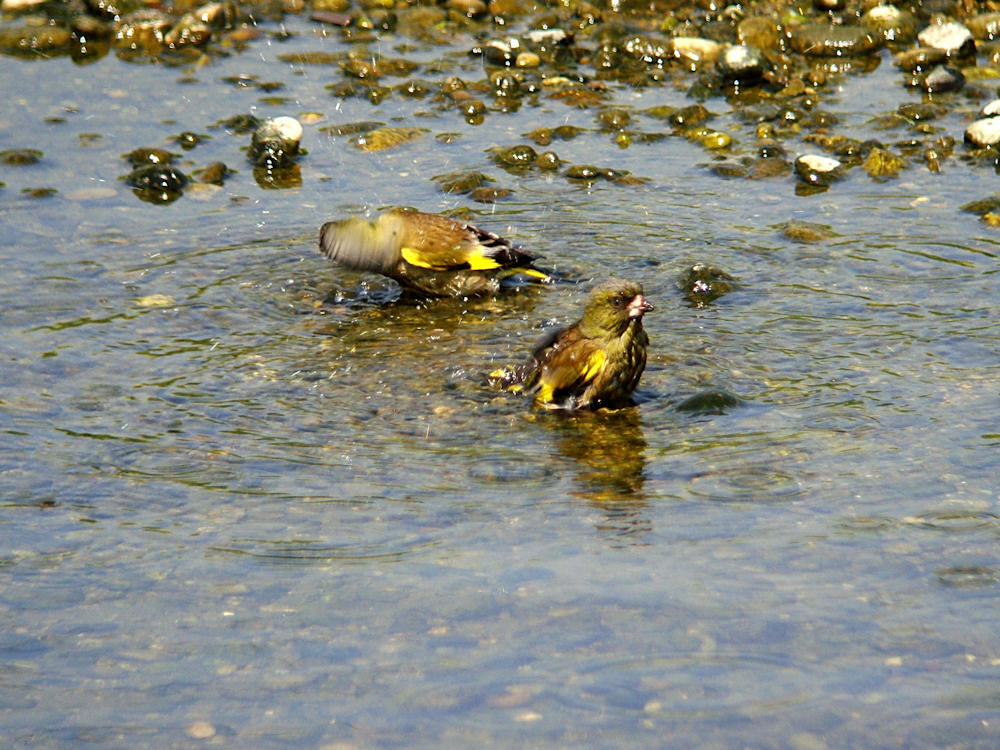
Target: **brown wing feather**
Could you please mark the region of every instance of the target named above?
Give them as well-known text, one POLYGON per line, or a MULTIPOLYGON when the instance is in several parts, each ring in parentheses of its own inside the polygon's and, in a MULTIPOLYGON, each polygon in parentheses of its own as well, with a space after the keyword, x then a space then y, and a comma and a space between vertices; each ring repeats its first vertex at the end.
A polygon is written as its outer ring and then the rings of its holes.
POLYGON ((559 404, 568 398, 574 398, 584 391, 597 375, 594 365, 599 361, 603 365, 603 350, 597 341, 583 337, 576 324, 551 336, 539 345, 532 357, 533 366, 525 380, 525 390, 535 393, 539 402, 559 404))
POLYGON ((419 265, 436 270, 445 270, 483 267, 478 258, 489 258, 500 268, 522 265, 530 266, 536 255, 515 247, 504 238, 466 223, 462 223, 440 215, 398 210, 391 212, 403 219, 405 230, 401 244, 415 253, 419 265))

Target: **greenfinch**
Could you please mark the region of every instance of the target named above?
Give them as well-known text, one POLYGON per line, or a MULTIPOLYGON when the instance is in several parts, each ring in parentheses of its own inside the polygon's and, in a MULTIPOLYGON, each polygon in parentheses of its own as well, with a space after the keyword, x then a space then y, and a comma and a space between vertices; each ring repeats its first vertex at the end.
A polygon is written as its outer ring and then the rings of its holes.
POLYGON ((360 216, 323 224, 319 233, 320 251, 332 261, 357 270, 372 271, 394 279, 404 288, 425 296, 440 297, 464 297, 498 293, 504 284, 520 280, 544 283, 553 281, 548 273, 534 267, 535 254, 526 251, 495 234, 443 216, 396 208, 383 213, 371 222, 360 216))
POLYGON ((490 377, 493 383, 514 391, 533 395, 535 404, 544 408, 575 410, 618 406, 626 403, 638 384, 646 364, 649 339, 642 322, 644 314, 654 309, 643 295, 642 287, 636 282, 614 279, 598 285, 590 294, 582 318, 568 327, 552 333, 539 344, 527 362, 518 367, 494 371, 490 377))

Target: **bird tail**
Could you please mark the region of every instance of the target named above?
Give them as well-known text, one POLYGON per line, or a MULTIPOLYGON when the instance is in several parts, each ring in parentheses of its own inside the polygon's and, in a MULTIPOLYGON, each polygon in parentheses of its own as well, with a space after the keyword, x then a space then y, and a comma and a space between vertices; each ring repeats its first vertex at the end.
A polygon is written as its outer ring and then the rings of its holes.
POLYGON ((488 382, 491 387, 507 391, 513 393, 521 393, 524 389, 524 373, 521 367, 507 366, 493 370, 487 377, 488 382))

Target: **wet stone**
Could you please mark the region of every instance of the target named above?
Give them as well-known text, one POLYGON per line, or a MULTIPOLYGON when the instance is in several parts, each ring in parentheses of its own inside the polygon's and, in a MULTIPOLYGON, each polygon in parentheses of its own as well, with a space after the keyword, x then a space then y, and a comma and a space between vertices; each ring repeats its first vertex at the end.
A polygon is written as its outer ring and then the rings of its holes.
POLYGON ((597 114, 597 119, 602 129, 611 130, 622 130, 630 124, 631 120, 631 116, 629 112, 622 108, 615 107, 602 110, 597 114))
POLYGON ((763 15, 751 16, 742 20, 737 27, 737 38, 741 44, 751 46, 761 50, 780 50, 782 37, 780 30, 775 20, 763 15))
POLYGON ((140 52, 146 54, 155 54, 161 51, 165 43, 165 37, 172 25, 172 21, 165 13, 152 9, 142 9, 130 14, 119 21, 115 31, 114 42, 117 47, 140 52))
POLYGON ((937 107, 928 103, 914 102, 901 104, 897 111, 898 114, 911 121, 916 122, 921 122, 936 119, 941 113, 937 107))
POLYGON ((509 196, 513 193, 509 189, 484 186, 476 188, 469 193, 469 197, 474 201, 487 204, 494 203, 509 196))
POLYGON ((319 128, 320 132, 332 135, 351 135, 361 133, 369 132, 385 125, 385 122, 375 121, 359 121, 355 122, 343 123, 326 126, 319 128))
POLYGON ((977 148, 983 148, 996 145, 1000 142, 1000 117, 987 117, 976 120, 967 127, 964 134, 964 139, 967 144, 977 148))
POLYGON ((806 154, 797 158, 794 165, 796 174, 806 183, 814 185, 826 185, 843 177, 843 164, 836 159, 817 154, 806 154))
POLYGON ((779 142, 772 140, 766 140, 758 144, 757 149, 757 154, 760 159, 774 159, 783 160, 787 159, 787 153, 785 149, 779 142))
POLYGON ((574 180, 594 181, 602 179, 612 181, 619 181, 628 176, 628 172, 611 168, 592 166, 594 165, 572 165, 565 172, 567 178, 574 180))
POLYGON ((905 71, 918 72, 929 70, 945 62, 948 57, 946 51, 927 47, 920 47, 900 54, 896 59, 896 65, 905 71))
POLYGON ((680 279, 680 285, 687 300, 696 306, 701 307, 733 290, 734 277, 721 269, 704 263, 697 263, 685 270, 680 279))
POLYGON ((425 128, 407 127, 387 127, 374 129, 360 135, 353 141, 355 145, 365 151, 380 151, 395 148, 423 137, 428 132, 425 128))
POLYGON ((948 66, 940 65, 930 71, 919 83, 920 87, 929 93, 945 93, 961 89, 965 83, 965 77, 960 70, 948 66))
POLYGON ((994 99, 982 108, 980 114, 981 117, 993 117, 1000 116, 1000 99, 994 99))
POLYGON ((878 50, 882 44, 882 38, 860 27, 850 27, 827 24, 806 24, 793 31, 789 40, 791 48, 798 53, 810 56, 835 57, 852 57, 868 55, 878 50))
POLYGON ((207 184, 222 185, 227 177, 233 173, 223 162, 213 162, 200 170, 196 170, 194 174, 199 182, 207 184))
POLYGON ((486 113, 487 109, 485 104, 482 100, 476 99, 470 99, 459 103, 459 111, 467 118, 480 118, 486 113))
POLYGON ((786 237, 796 242, 805 243, 813 243, 823 241, 831 238, 835 236, 831 229, 828 225, 798 220, 792 220, 787 222, 780 227, 782 234, 786 237))
POLYGON ((959 57, 967 57, 975 54, 975 42, 969 29, 961 23, 951 21, 939 24, 932 24, 921 31, 917 37, 920 44, 927 47, 942 50, 950 56, 959 57))
POLYGON ((449 194, 467 194, 480 187, 491 180, 486 175, 478 171, 471 171, 467 172, 457 172, 435 176, 432 180, 437 183, 440 191, 449 194))
POLYGON ((668 118, 671 123, 677 126, 684 127, 702 124, 713 116, 707 108, 700 104, 694 104, 683 107, 672 112, 668 118))
POLYGON ((209 43, 212 37, 212 31, 208 24, 200 20, 192 12, 183 15, 178 23, 164 35, 164 44, 173 49, 185 46, 201 47, 209 43))
POLYGON ((553 128, 539 128, 524 134, 524 136, 531 139, 536 145, 543 146, 547 146, 554 140, 570 140, 576 137, 584 129, 574 126, 564 125, 553 128))
POLYGON ((674 58, 673 46, 668 42, 644 36, 636 36, 628 39, 621 48, 630 56, 647 64, 662 67, 674 58))
POLYGON ((1000 196, 995 196, 970 202, 961 206, 960 210, 967 213, 972 213, 982 215, 989 213, 994 213, 1000 211, 1000 196))
POLYGON ((541 59, 539 55, 533 52, 523 52, 518 54, 515 60, 515 65, 519 68, 537 68, 541 63, 541 59))
POLYGON ((866 11, 861 18, 862 25, 870 31, 881 36, 886 42, 897 42, 910 41, 916 37, 918 28, 916 17, 907 11, 901 10, 893 5, 878 5, 866 11))
POLYGON ((538 169, 547 171, 556 170, 561 166, 561 160, 555 152, 548 151, 538 154, 534 164, 538 169))
POLYGON ((125 155, 125 157, 133 166, 140 166, 148 164, 170 164, 175 155, 165 149, 155 148, 137 148, 125 155))
POLYGON ((293 117, 282 116, 264 121, 252 134, 249 150, 250 160, 257 166, 270 167, 284 166, 291 163, 299 153, 299 146, 303 132, 302 125, 293 117))
POLYGON ((173 140, 176 143, 184 150, 190 150, 210 137, 189 131, 185 131, 178 134, 173 140))
POLYGON ((497 66, 509 67, 515 63, 519 49, 512 46, 509 42, 500 40, 491 40, 481 48, 481 52, 484 59, 489 64, 497 66))
POLYGON ((226 29, 233 28, 239 19, 239 10, 235 2, 226 1, 220 2, 213 2, 202 5, 196 8, 193 13, 197 19, 208 25, 213 29, 226 29))
POLYGON ((721 162, 713 162, 707 167, 711 172, 719 177, 732 179, 745 178, 748 176, 748 168, 742 164, 731 161, 723 161, 721 162))
POLYGON ((501 71, 496 71, 490 75, 490 84, 495 96, 502 97, 517 97, 520 93, 520 82, 515 74, 506 70, 501 71))
POLYGON ((167 164, 149 164, 135 168, 128 176, 125 182, 134 187, 144 190, 154 190, 168 192, 180 192, 187 184, 188 180, 185 174, 167 164))
POLYGON ((767 65, 766 59, 761 51, 755 47, 744 45, 727 45, 723 50, 716 63, 716 70, 722 80, 728 83, 744 86, 752 86, 761 82, 767 65))
POLYGON ((189 181, 185 174, 169 165, 161 164, 149 164, 135 168, 126 178, 127 184, 131 185, 140 199, 152 203, 169 203, 178 198, 189 181))
POLYGON ((56 188, 48 187, 36 187, 34 188, 25 188, 21 190, 21 193, 27 197, 33 199, 47 198, 55 195, 59 192, 56 188))
POLYGON ((672 56, 694 70, 707 63, 713 63, 718 59, 722 49, 722 45, 715 41, 698 37, 674 37, 671 41, 672 56))
POLYGON ((7 28, 0 30, 0 51, 16 55, 32 55, 38 53, 54 53, 67 50, 72 43, 72 32, 68 29, 58 26, 46 26, 42 27, 24 26, 20 27, 7 28))
POLYGON ((395 90, 402 95, 411 98, 420 99, 428 95, 434 90, 432 85, 425 81, 412 79, 396 86, 395 90))
POLYGON ((501 149, 496 152, 494 158, 497 163, 504 166, 515 167, 532 165, 537 160, 537 152, 530 146, 523 144, 501 149))
POLYGON ((742 399, 735 395, 723 390, 707 390, 695 394, 685 399, 675 407, 678 411, 696 414, 713 415, 722 415, 742 404, 742 399))
POLYGON ((870 150, 863 161, 863 167, 872 179, 881 180, 897 177, 900 171, 905 168, 906 162, 900 157, 882 148, 876 147, 870 150))
POLYGON ((760 158, 753 161, 750 167, 748 177, 751 179, 766 179, 778 177, 783 177, 791 173, 792 169, 792 165, 784 158, 760 158))
POLYGON ((3 0, 0 3, 0 11, 13 14, 29 12, 44 4, 48 0, 3 0))
POLYGON ((10 149, 8 150, 0 151, 0 163, 9 166, 21 166, 35 164, 42 158, 42 152, 34 149, 10 149))
POLYGON ((113 35, 113 27, 108 23, 92 16, 82 15, 74 17, 71 21, 71 27, 73 32, 81 46, 96 40, 107 40, 113 35))
POLYGON ((726 133, 719 131, 709 131, 702 134, 698 139, 699 144, 705 148, 713 150, 718 150, 728 148, 732 143, 732 138, 726 133))
POLYGON ((333 26, 344 27, 350 26, 354 19, 350 14, 341 12, 317 9, 310 14, 309 18, 315 22, 333 26))
POLYGON ((481 0, 447 0, 444 6, 467 17, 472 18, 484 15, 487 11, 487 5, 481 0))
POLYGON ((141 0, 86 0, 85 4, 94 15, 111 20, 117 20, 126 15, 139 9, 142 5, 141 0))
POLYGON ((974 39, 991 41, 1000 38, 1000 13, 993 12, 981 14, 966 20, 966 25, 974 39))

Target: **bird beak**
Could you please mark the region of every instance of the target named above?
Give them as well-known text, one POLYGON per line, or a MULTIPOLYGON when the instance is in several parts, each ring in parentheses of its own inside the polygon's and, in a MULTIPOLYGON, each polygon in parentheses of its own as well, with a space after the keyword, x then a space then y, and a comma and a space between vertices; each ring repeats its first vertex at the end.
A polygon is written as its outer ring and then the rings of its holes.
POLYGON ((640 318, 647 312, 654 310, 654 306, 647 301, 643 295, 639 294, 634 297, 627 307, 628 314, 630 318, 640 318))

